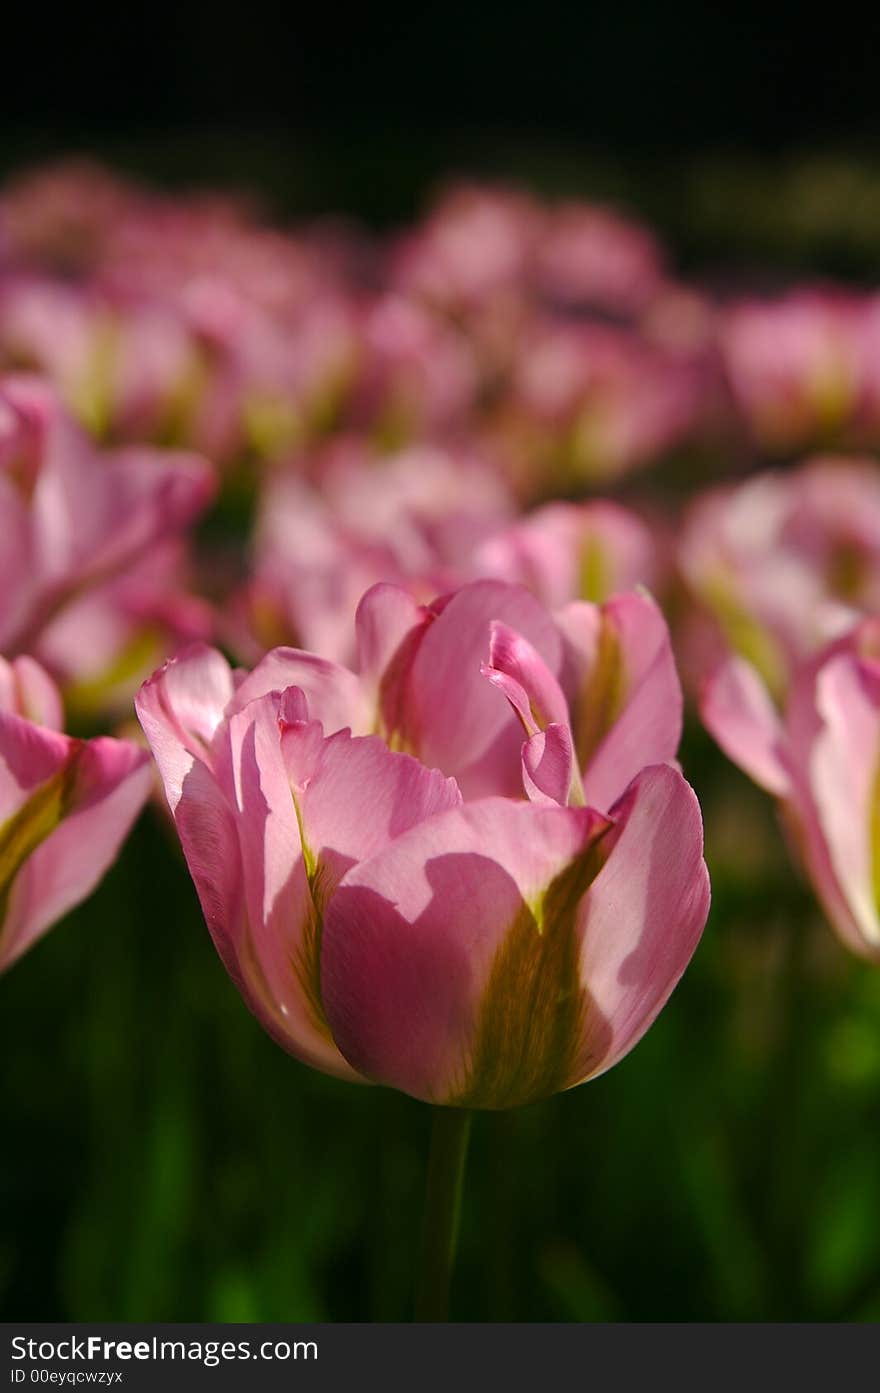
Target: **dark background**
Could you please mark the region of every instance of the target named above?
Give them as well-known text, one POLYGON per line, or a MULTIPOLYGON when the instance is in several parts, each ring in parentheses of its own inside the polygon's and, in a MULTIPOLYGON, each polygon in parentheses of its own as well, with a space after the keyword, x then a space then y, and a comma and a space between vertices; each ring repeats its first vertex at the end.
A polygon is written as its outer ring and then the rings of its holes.
POLYGON ((712 7, 692 0, 670 6, 622 0, 612 6, 546 0, 542 5, 444 4, 406 9, 296 6, 259 0, 227 11, 215 5, 72 7, 47 15, 16 6, 3 24, 21 61, 4 64, 4 103, 29 125, 40 118, 89 133, 111 128, 115 133, 219 123, 342 132, 356 143, 403 124, 411 140, 428 133, 442 139, 464 127, 492 126, 550 137, 576 138, 633 152, 733 145, 760 151, 829 139, 869 139, 876 135, 876 21, 855 23, 843 8, 811 17, 805 7, 712 7))
MULTIPOLYGON (((539 167, 544 182, 616 184, 636 202, 687 231, 694 220, 676 212, 694 169, 709 156, 735 171, 785 168, 787 161, 822 152, 869 160, 880 135, 876 56, 880 25, 836 11, 777 6, 721 8, 690 1, 671 6, 623 0, 604 6, 548 0, 540 5, 448 4, 406 8, 293 6, 258 0, 243 6, 71 6, 52 10, 18 5, 4 16, 0 156, 7 170, 26 159, 81 147, 169 180, 244 180, 290 211, 341 210, 381 222, 411 215, 431 180, 454 169, 515 171, 523 178, 539 167)), ((784 202, 785 190, 771 180, 764 193, 784 202)), ((738 221, 733 191, 722 215, 738 221)))

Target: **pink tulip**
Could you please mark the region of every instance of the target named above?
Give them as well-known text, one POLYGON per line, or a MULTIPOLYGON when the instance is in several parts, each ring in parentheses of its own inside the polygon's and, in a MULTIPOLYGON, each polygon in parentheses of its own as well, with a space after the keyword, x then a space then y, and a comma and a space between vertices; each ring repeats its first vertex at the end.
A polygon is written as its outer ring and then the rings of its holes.
POLYGON ((781 718, 757 670, 741 658, 729 658, 706 684, 701 703, 702 720, 727 755, 778 801, 794 853, 800 859, 831 924, 849 949, 880 962, 880 922, 877 759, 880 737, 880 623, 870 618, 798 668, 781 718))
POLYGON ((353 428, 368 430, 379 442, 397 445, 442 432, 462 430, 474 405, 478 385, 476 360, 465 334, 403 297, 386 296, 367 307, 361 318, 358 362, 345 415, 353 428))
POLYGON ((392 585, 376 586, 358 610, 359 673, 301 651, 276 649, 245 678, 235 677, 219 653, 200 647, 166 665, 143 687, 137 703, 215 945, 247 1002, 270 1034, 296 1057, 338 1076, 384 1082, 432 1102, 503 1109, 573 1085, 610 1067, 635 1044, 662 1008, 695 948, 709 908, 699 805, 672 761, 680 734, 681 700, 664 624, 653 602, 640 595, 622 596, 601 607, 573 604, 556 620, 523 588, 483 580, 423 607, 392 585))
POLYGON ((76 159, 26 172, 8 185, 0 199, 0 255, 13 264, 49 268, 64 275, 89 272, 103 254, 107 240, 138 195, 134 188, 90 161, 76 159))
POLYGON ((394 285, 404 293, 444 310, 459 313, 480 310, 510 294, 519 295, 524 287, 541 223, 540 210, 533 201, 521 193, 509 189, 462 185, 454 188, 441 198, 420 226, 398 244, 393 257, 392 276, 394 285))
POLYGON ((24 655, 10 663, 0 658, 0 972, 7 968, 68 911, 87 897, 113 862, 151 788, 148 754, 129 742, 102 737, 84 742, 60 733, 61 711, 59 695, 47 673, 24 655))
POLYGON ((119 441, 146 441, 171 433, 199 376, 196 345, 178 315, 160 307, 117 305, 89 287, 39 278, 19 276, 8 279, 0 291, 0 363, 13 369, 23 364, 50 379, 68 409, 94 437, 119 441))
MULTIPOLYGON (((149 612, 153 643, 168 624, 156 625, 163 605, 174 605, 175 581, 162 559, 177 538, 210 502, 215 484, 208 464, 197 457, 135 447, 105 457, 97 453, 60 406, 52 390, 37 378, 15 377, 0 380, 0 644, 7 655, 28 650, 51 665, 61 655, 57 668, 67 679, 89 672, 90 664, 131 659, 132 645, 145 634, 149 612), (69 638, 76 616, 86 605, 94 616, 98 596, 110 619, 91 634, 94 650, 69 638)), ((185 633, 192 622, 181 615, 179 627, 185 633)))
POLYGON ((205 600, 189 591, 193 581, 183 538, 173 538, 168 542, 159 542, 120 575, 70 600, 43 629, 38 645, 41 658, 62 686, 68 711, 83 718, 131 716, 131 703, 138 688, 160 660, 197 640, 210 641, 218 627, 215 609, 205 600))
POLYGON ((0 657, 0 712, 19 716, 38 725, 53 730, 62 730, 64 722, 64 716, 61 695, 54 681, 42 666, 29 656, 23 655, 10 661, 0 657))
POLYGON ((526 496, 553 490, 567 492, 588 483, 616 478, 654 461, 659 456, 682 444, 699 422, 701 375, 693 364, 657 346, 635 331, 594 323, 562 323, 538 319, 519 335, 507 391, 502 395, 490 424, 491 437, 500 452, 511 459, 513 472, 526 496))
POLYGON ((592 309, 631 317, 643 313, 663 289, 665 278, 661 251, 652 233, 643 227, 602 206, 571 202, 561 204, 548 210, 536 252, 536 277, 538 289, 551 304, 567 309, 592 309))
POLYGON ((880 429, 871 384, 877 382, 871 340, 871 300, 839 291, 797 290, 777 300, 750 300, 731 307, 721 321, 720 348, 734 400, 759 447, 773 454, 791 453, 817 446, 866 448, 880 439, 880 429))
POLYGON ((576 599, 603 601, 615 593, 644 585, 654 589, 660 576, 659 550, 647 524, 634 513, 612 502, 598 501, 580 504, 555 502, 540 507, 482 543, 475 552, 472 567, 473 573, 525 584, 552 610, 576 599))
POLYGON ((863 614, 880 609, 880 477, 873 461, 830 457, 813 460, 794 472, 755 475, 743 484, 710 491, 693 504, 686 518, 679 550, 679 565, 697 607, 686 638, 691 666, 702 676, 730 649, 754 663, 777 698, 787 690, 791 671, 830 640, 853 626, 863 614))

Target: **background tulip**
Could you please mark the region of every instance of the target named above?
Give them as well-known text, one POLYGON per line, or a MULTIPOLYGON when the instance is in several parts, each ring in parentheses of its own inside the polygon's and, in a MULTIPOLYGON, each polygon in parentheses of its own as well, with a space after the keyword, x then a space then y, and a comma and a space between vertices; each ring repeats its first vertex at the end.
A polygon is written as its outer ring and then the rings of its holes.
POLYGON ((54 728, 60 721, 60 698, 48 675, 34 661, 22 656, 10 664, 0 658, 0 972, 6 969, 61 917, 89 895, 114 860, 149 792, 150 776, 147 754, 130 743, 102 737, 86 742, 70 738, 54 728))
POLYGON ((756 666, 777 699, 783 698, 797 665, 880 606, 880 475, 873 460, 828 457, 814 460, 791 472, 756 475, 738 486, 710 491, 691 505, 679 551, 679 565, 698 609, 689 616, 684 638, 689 664, 704 676, 729 648, 756 666))
POLYGON ((207 506, 213 494, 213 476, 207 463, 197 457, 135 447, 104 459, 80 432, 45 382, 31 376, 0 380, 0 504, 6 521, 0 539, 0 644, 7 655, 31 650, 66 682, 87 682, 99 701, 102 683, 110 689, 143 676, 143 665, 173 644, 172 635, 203 631, 209 624, 205 605, 181 596, 183 562, 173 543, 207 506))
POLYGON ((847 946, 864 956, 880 960, 880 900, 878 896, 878 801, 877 752, 880 747, 880 672, 877 621, 870 620, 802 665, 796 674, 783 718, 779 717, 757 672, 741 659, 732 659, 706 684, 701 709, 703 720, 728 755, 779 802, 793 849, 803 864, 829 920, 847 946))

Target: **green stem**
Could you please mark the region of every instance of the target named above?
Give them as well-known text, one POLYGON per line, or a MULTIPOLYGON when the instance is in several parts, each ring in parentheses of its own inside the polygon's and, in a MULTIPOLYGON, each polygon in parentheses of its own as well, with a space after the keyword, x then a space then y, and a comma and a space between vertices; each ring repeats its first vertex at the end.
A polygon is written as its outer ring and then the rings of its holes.
POLYGON ((448 1319, 450 1281, 456 1252, 463 1183, 472 1115, 469 1110, 449 1107, 435 1107, 433 1115, 433 1126, 427 1178, 420 1261, 415 1307, 415 1320, 425 1322, 442 1322, 448 1319))

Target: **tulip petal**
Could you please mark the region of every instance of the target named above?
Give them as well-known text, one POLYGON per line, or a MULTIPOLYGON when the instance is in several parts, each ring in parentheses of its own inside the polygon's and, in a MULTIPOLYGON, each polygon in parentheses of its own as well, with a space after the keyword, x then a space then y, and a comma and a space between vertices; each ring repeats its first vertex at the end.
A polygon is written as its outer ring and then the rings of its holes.
POLYGON ((157 763, 171 811, 175 811, 186 779, 196 761, 211 763, 211 744, 234 690, 231 670, 220 653, 200 643, 191 647, 164 665, 142 687, 135 701, 136 711, 157 763))
POLYGON ((710 899, 709 877, 703 858, 702 820, 696 795, 678 771, 667 765, 644 770, 610 813, 615 825, 607 840, 605 863, 587 892, 584 903, 581 972, 595 1009, 587 1018, 576 1083, 606 1071, 636 1045, 658 1015, 684 971, 698 943, 707 918, 710 899))
POLYGON ((229 718, 230 755, 247 905, 247 935, 239 950, 240 973, 249 984, 261 1018, 274 1017, 274 1035, 306 1062, 348 1078, 354 1075, 333 1044, 321 1002, 319 960, 324 906, 347 869, 420 820, 461 801, 455 784, 407 756, 392 754, 377 737, 352 737, 346 729, 323 740, 319 721, 285 721, 284 716, 303 710, 299 698, 269 694, 253 701, 229 718))
POLYGON ((556 618, 567 640, 566 671, 562 680, 573 692, 571 721, 587 804, 606 811, 621 795, 638 772, 649 765, 674 760, 681 736, 683 700, 667 627, 659 607, 646 592, 621 595, 599 607, 577 602, 558 612, 556 618))
POLYGON ((543 730, 551 723, 568 725, 569 715, 566 699, 556 679, 535 649, 523 636, 498 620, 490 625, 489 661, 484 674, 490 677, 507 678, 527 697, 528 709, 525 716, 516 701, 512 703, 523 721, 527 734, 531 735, 537 730, 543 730))
POLYGON ((790 779, 784 757, 784 734, 781 722, 768 692, 756 669, 743 658, 733 657, 725 661, 704 684, 700 701, 700 713, 703 723, 725 753, 761 787, 775 796, 784 797, 790 790, 790 779))
POLYGON ((53 730, 61 730, 63 725, 63 708, 60 694, 55 683, 42 666, 30 657, 24 655, 8 662, 0 656, 0 710, 20 715, 37 724, 53 730))
POLYGON ((356 1069, 368 1076, 429 1101, 492 1108, 513 1106, 566 1086, 580 1051, 584 1015, 592 1010, 578 977, 579 901, 601 862, 601 839, 610 824, 592 810, 546 807, 494 798, 466 804, 423 822, 347 873, 329 904, 325 918, 321 964, 324 1005, 337 1043, 356 1069))
POLYGON ((861 660, 854 654, 839 654, 824 665, 816 677, 816 708, 823 725, 813 745, 809 771, 810 788, 835 877, 863 941, 860 951, 880 952, 880 917, 878 899, 877 799, 880 768, 880 665, 861 660))
MULTIPOLYGON (((18 816, 0 828, 0 971, 6 968, 40 937, 58 919, 90 894, 115 858, 150 790, 149 755, 128 742, 102 738, 83 743, 54 736, 53 741, 64 739, 68 747, 64 761, 19 810, 18 816)), ((0 728, 0 749, 5 758, 9 741, 15 739, 14 718, 7 718, 0 728)))
POLYGON ((488 655, 492 620, 502 621, 529 641, 552 673, 558 672, 562 654, 561 639, 554 623, 542 606, 523 588, 487 579, 465 586, 456 592, 425 631, 410 668, 405 703, 405 748, 417 753, 424 763, 456 778, 464 798, 475 798, 491 792, 521 796, 521 733, 517 720, 481 675, 481 667, 488 655))
POLYGON ((329 1034, 318 999, 310 991, 311 984, 302 968, 303 942, 315 933, 316 912, 302 851, 299 820, 282 751, 282 733, 278 721, 281 699, 276 692, 257 698, 228 718, 230 782, 246 909, 235 945, 239 976, 248 986, 248 999, 261 1022, 284 1047, 306 1063, 342 1077, 353 1077, 352 1071, 339 1054, 329 1034))
POLYGON ((366 591, 358 606, 355 619, 359 673, 363 681, 373 688, 377 688, 381 678, 405 639, 431 619, 431 612, 418 602, 404 589, 386 582, 380 582, 366 591))
POLYGON ((291 687, 299 688, 307 700, 310 716, 322 723, 326 735, 347 727, 359 735, 370 731, 370 710, 358 677, 347 668, 298 649, 280 647, 269 652, 237 688, 230 711, 241 710, 250 702, 271 692, 280 693, 291 687))
POLYGON ((575 768, 573 746, 568 726, 555 723, 538 732, 523 744, 522 753, 524 787, 529 798, 532 802, 551 803, 566 806, 570 799, 575 768))
POLYGON ((420 605, 405 591, 391 584, 381 583, 373 586, 362 598, 356 614, 359 666, 363 696, 374 709, 370 728, 381 735, 393 748, 401 741, 406 722, 405 711, 406 694, 411 666, 427 627, 434 621, 439 610, 420 605))

